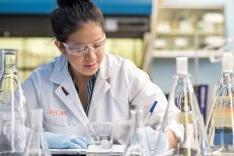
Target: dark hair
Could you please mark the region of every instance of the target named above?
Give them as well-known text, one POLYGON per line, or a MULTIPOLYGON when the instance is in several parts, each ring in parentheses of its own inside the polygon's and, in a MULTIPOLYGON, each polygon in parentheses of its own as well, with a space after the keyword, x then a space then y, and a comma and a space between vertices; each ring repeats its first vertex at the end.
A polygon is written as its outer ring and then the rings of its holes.
POLYGON ((62 42, 65 42, 70 34, 81 28, 83 24, 90 22, 94 22, 101 26, 104 32, 104 18, 101 11, 94 4, 88 0, 57 0, 57 3, 59 7, 52 12, 50 16, 50 22, 52 27, 53 33, 56 39, 62 42))

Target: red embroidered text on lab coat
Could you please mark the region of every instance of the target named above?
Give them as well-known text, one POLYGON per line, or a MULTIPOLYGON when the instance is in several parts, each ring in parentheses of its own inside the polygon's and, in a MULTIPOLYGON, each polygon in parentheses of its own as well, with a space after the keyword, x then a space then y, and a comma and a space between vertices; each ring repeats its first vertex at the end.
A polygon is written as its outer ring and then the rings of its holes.
POLYGON ((62 116, 67 114, 65 110, 59 110, 53 109, 49 109, 48 111, 48 115, 55 115, 62 116))

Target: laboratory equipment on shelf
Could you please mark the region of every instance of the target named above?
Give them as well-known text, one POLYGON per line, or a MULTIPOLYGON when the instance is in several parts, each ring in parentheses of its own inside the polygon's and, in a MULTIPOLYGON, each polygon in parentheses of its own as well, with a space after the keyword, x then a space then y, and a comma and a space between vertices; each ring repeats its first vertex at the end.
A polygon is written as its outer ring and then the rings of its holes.
POLYGON ((150 156, 150 151, 148 143, 148 139, 146 133, 143 121, 143 114, 142 110, 131 110, 131 119, 132 125, 131 132, 129 133, 131 136, 129 142, 126 147, 125 151, 124 156, 150 156))
MULTIPOLYGON (((170 127, 167 126, 173 123, 180 131, 176 133, 179 141, 175 149, 169 149, 164 153, 162 155, 192 156, 209 155, 210 149, 204 124, 202 116, 199 110, 199 106, 198 105, 196 96, 195 96, 192 84, 190 81, 190 76, 188 72, 188 57, 177 57, 176 60, 177 71, 175 77, 174 83, 171 92, 169 96, 169 103, 166 110, 163 120, 161 131, 162 133, 166 133, 170 127)), ((170 129, 173 131, 176 129, 170 129)))
POLYGON ((0 155, 14 155, 21 154, 25 147, 26 133, 24 125, 25 125, 25 111, 24 106, 25 102, 25 98, 22 90, 17 68, 17 49, 0 49, 1 64, 2 64, 1 68, 0 85, 0 155))
POLYGON ((31 110, 30 117, 30 130, 27 139, 26 146, 24 152, 24 156, 49 156, 52 154, 50 154, 48 146, 43 134, 43 128, 42 124, 43 118, 43 110, 41 109, 33 109, 35 110, 31 110))
POLYGON ((208 118, 206 127, 209 139, 212 149, 212 154, 215 155, 222 155, 229 154, 234 155, 234 109, 233 102, 234 90, 233 69, 233 57, 232 53, 225 52, 227 53, 223 53, 222 62, 222 76, 218 85, 215 98, 214 98, 208 118))

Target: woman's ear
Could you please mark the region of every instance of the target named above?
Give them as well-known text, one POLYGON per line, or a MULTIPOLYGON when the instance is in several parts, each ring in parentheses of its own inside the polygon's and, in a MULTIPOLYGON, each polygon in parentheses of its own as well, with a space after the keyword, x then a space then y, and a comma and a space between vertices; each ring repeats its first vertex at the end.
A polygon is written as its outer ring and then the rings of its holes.
POLYGON ((62 54, 65 54, 65 48, 62 42, 61 42, 57 40, 56 39, 54 43, 59 50, 62 54))

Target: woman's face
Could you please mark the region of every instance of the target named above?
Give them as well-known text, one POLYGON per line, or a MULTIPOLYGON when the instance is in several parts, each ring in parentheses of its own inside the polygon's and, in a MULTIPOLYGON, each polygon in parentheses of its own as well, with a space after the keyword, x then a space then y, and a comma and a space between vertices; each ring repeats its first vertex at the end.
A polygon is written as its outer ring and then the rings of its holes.
POLYGON ((72 71, 75 75, 88 76, 94 75, 97 71, 103 59, 104 55, 104 49, 105 37, 104 33, 102 29, 98 24, 92 23, 85 23, 87 24, 83 24, 82 28, 71 34, 65 44, 64 53, 67 57, 70 63, 72 70, 72 71))

